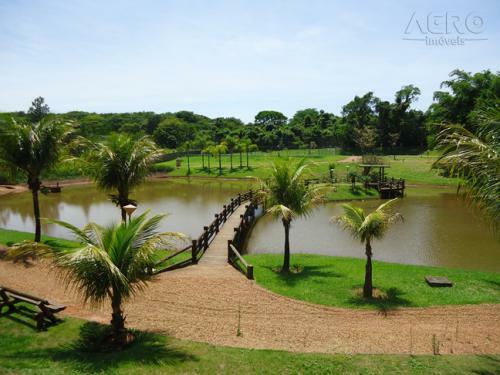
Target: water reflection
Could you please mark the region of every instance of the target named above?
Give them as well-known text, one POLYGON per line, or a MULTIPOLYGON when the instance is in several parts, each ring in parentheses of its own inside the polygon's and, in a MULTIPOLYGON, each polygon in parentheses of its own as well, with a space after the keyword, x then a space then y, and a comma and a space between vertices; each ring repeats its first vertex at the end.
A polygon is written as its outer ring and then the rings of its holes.
MULTIPOLYGON (((162 222, 162 230, 177 231, 193 236, 198 236, 201 232, 202 228, 213 220, 215 213, 220 211, 223 205, 237 193, 248 189, 250 183, 237 181, 229 183, 215 182, 205 180, 197 181, 173 181, 155 180, 149 182, 134 192, 130 197, 137 199, 139 204, 136 214, 150 209, 152 213, 166 213, 170 215, 162 222)), ((99 191, 92 185, 84 185, 64 188, 61 194, 40 195, 42 217, 67 221, 79 227, 91 221, 101 224, 107 224, 120 219, 120 213, 116 206, 110 201, 106 193, 99 191)), ((28 231, 34 231, 33 210, 31 196, 28 192, 0 197, 0 227, 28 231)), ((65 229, 49 224, 43 224, 43 233, 54 236, 67 238, 69 234, 65 229)))
MULTIPOLYGON (((375 259, 399 263, 437 265, 461 268, 500 271, 498 256, 500 252, 500 245, 482 221, 453 194, 444 194, 437 197, 407 197, 397 203, 397 210, 405 216, 405 222, 393 226, 382 241, 375 241, 374 246, 375 259)), ((330 217, 342 214, 341 204, 328 204, 317 209, 309 218, 296 220, 291 231, 291 250, 296 253, 310 253, 345 256, 364 257, 364 246, 354 240, 337 225, 329 222, 330 217)), ((270 217, 264 217, 256 224, 247 247, 248 253, 282 253, 284 235, 281 223, 270 217)), ((380 202, 376 200, 356 203, 368 210, 376 208, 380 202)))

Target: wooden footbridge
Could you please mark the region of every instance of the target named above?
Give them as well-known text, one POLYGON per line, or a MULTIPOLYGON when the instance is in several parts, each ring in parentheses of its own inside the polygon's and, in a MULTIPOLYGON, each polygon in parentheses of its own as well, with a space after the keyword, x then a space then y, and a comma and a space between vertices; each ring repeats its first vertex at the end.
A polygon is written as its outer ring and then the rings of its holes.
POLYGON ((191 244, 180 250, 170 255, 156 263, 154 273, 160 273, 191 265, 198 264, 210 266, 220 266, 228 263, 244 274, 250 279, 253 279, 253 267, 247 263, 241 255, 245 239, 251 226, 255 219, 255 210, 256 206, 253 201, 254 195, 251 190, 243 194, 238 194, 236 198, 231 198, 229 204, 223 206, 222 212, 214 214, 215 218, 211 224, 203 227, 203 231, 191 244))

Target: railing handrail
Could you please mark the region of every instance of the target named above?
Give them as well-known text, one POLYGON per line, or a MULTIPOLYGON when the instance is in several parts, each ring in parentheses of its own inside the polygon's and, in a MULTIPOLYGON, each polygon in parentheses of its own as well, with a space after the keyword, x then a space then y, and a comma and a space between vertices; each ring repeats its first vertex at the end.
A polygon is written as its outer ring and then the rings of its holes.
MULTIPOLYGON (((184 248, 155 263, 155 267, 190 249, 192 250, 191 264, 195 264, 207 249, 219 231, 221 225, 225 223, 230 215, 235 212, 236 208, 240 206, 244 202, 252 199, 254 191, 250 190, 244 193, 240 193, 235 197, 231 198, 229 204, 224 204, 221 212, 215 214, 215 219, 207 226, 203 226, 203 231, 191 244, 184 248)), ((186 262, 186 259, 178 263, 182 264, 186 262)))
MULTIPOLYGON (((248 279, 253 280, 253 265, 249 264, 241 255, 231 242, 229 239, 228 243, 228 247, 229 251, 236 255, 238 259, 242 262, 246 270, 245 274, 248 279)), ((234 265, 235 265, 232 261, 230 256, 228 256, 228 261, 234 265)))

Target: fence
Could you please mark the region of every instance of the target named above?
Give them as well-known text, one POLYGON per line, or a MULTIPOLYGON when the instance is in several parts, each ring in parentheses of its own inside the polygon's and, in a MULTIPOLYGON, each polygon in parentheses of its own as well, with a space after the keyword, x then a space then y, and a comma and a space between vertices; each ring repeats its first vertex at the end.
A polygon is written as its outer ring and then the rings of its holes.
POLYGON ((231 198, 229 204, 223 206, 222 212, 214 214, 215 218, 210 225, 203 227, 203 232, 199 235, 197 239, 192 240, 191 244, 159 261, 155 265, 156 273, 160 273, 187 266, 187 265, 196 264, 208 248, 210 244, 218 233, 222 224, 224 224, 231 215, 243 202, 252 200, 253 196, 253 192, 251 190, 245 193, 241 194, 234 198, 231 198), (172 264, 164 265, 175 258, 183 258, 172 264), (188 251, 190 251, 190 257, 185 256, 188 251))

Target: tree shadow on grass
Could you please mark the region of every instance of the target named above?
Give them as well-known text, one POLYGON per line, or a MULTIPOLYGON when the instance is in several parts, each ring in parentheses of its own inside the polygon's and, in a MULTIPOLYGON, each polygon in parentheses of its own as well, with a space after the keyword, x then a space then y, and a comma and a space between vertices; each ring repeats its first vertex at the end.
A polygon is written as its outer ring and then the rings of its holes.
POLYGON ((355 289, 355 294, 348 302, 356 306, 371 306, 376 308, 381 314, 386 315, 390 312, 395 310, 400 307, 409 307, 412 305, 411 301, 402 297, 403 293, 399 288, 390 288, 386 290, 382 290, 374 289, 374 297, 370 298, 364 298, 362 295, 362 287, 355 289))
POLYGON ((66 362, 77 370, 86 373, 107 372, 126 364, 143 365, 168 365, 172 366, 187 361, 198 361, 197 357, 181 350, 169 344, 170 338, 148 332, 132 331, 136 339, 130 344, 121 350, 113 350, 105 344, 110 331, 110 327, 98 323, 88 322, 81 327, 80 336, 76 341, 56 348, 39 348, 16 353, 16 358, 30 360, 39 359, 66 362))
POLYGON ((486 361, 485 366, 488 368, 479 369, 475 369, 471 370, 472 375, 473 374, 482 375, 495 375, 500 374, 500 358, 496 357, 497 356, 485 355, 478 356, 486 361))
POLYGON ((300 282, 312 277, 320 278, 324 278, 326 282, 330 278, 335 277, 339 278, 344 276, 343 274, 335 272, 336 271, 326 270, 326 268, 331 269, 331 266, 313 266, 292 265, 289 272, 281 272, 281 266, 277 267, 277 266, 272 267, 270 266, 264 267, 277 274, 280 280, 285 282, 289 286, 293 286, 300 282))
POLYGON ((485 279, 483 279, 484 282, 491 285, 496 291, 500 290, 500 281, 485 279))

